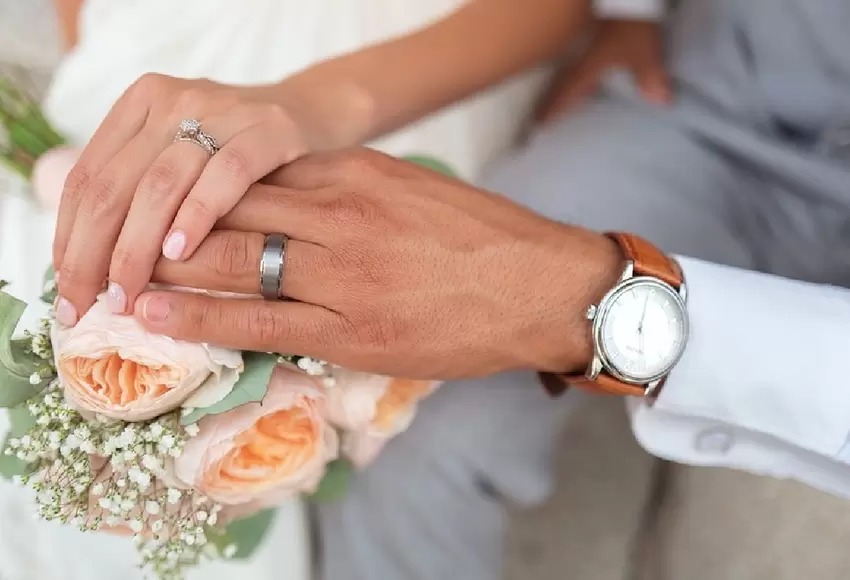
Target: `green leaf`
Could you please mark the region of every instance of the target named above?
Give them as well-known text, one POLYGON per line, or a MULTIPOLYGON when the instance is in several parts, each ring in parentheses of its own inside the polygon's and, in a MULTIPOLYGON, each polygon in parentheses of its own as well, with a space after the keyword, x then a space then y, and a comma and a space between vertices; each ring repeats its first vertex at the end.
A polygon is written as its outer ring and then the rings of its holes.
POLYGON ((36 425, 35 419, 26 407, 15 407, 8 410, 8 415, 10 422, 10 429, 0 451, 0 476, 9 479, 17 475, 24 475, 30 472, 30 465, 14 456, 9 456, 4 453, 10 439, 22 437, 36 425))
POLYGON ((320 484, 318 489, 310 498, 312 501, 321 503, 339 501, 344 497, 350 483, 352 472, 352 466, 347 460, 337 460, 330 463, 327 467, 325 475, 320 484))
POLYGON ((261 544, 273 522, 276 515, 276 509, 270 509, 259 512, 252 516, 231 522, 223 532, 212 530, 207 531, 207 539, 216 546, 222 554, 228 546, 233 545, 237 548, 232 559, 248 559, 254 554, 261 544))
POLYGON ((417 164, 452 178, 458 178, 458 174, 449 166, 445 163, 432 157, 420 155, 411 155, 403 157, 403 159, 409 162, 417 164))
POLYGON ((181 424, 186 425, 194 423, 207 415, 215 415, 220 414, 247 403, 256 402, 261 402, 265 396, 272 373, 277 363, 277 356, 265 353, 247 352, 243 354, 245 368, 231 392, 222 400, 208 407, 195 409, 181 418, 181 424))
POLYGON ((38 393, 47 385, 48 381, 42 381, 41 386, 31 386, 29 379, 31 375, 41 369, 43 362, 35 355, 25 351, 23 341, 11 339, 26 307, 25 303, 3 292, 0 285, 0 407, 16 407, 38 393))
POLYGON ((55 282, 55 273, 52 265, 48 267, 43 278, 43 293, 40 297, 41 301, 49 305, 53 305, 57 297, 58 293, 55 282))

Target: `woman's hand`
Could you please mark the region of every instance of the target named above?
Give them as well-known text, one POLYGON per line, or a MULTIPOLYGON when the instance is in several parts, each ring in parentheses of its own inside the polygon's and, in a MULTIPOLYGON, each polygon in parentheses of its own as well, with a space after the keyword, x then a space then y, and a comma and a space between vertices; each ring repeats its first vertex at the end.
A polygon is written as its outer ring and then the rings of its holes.
POLYGON ((639 20, 602 20, 588 48, 578 62, 568 68, 563 74, 558 76, 536 112, 537 123, 545 124, 587 100, 598 88, 605 74, 612 69, 621 68, 629 72, 646 100, 659 104, 668 104, 672 99, 672 92, 665 66, 662 29, 659 23, 639 20))
POLYGON ((230 87, 203 80, 185 80, 149 74, 134 84, 117 102, 92 139, 66 181, 59 212, 54 248, 54 266, 59 275, 60 298, 57 304, 57 318, 70 326, 91 306, 108 278, 110 306, 114 312, 124 313, 149 282, 153 267, 160 255, 179 261, 190 257, 218 220, 233 208, 251 184, 306 152, 307 146, 301 129, 286 108, 268 99, 271 89, 230 87), (173 141, 183 119, 198 119, 204 131, 214 137, 222 149, 213 156, 195 143, 173 141))
POLYGON ((259 265, 266 232, 289 235, 281 293, 292 301, 226 299, 159 291, 142 294, 134 313, 150 331, 188 340, 244 349, 310 355, 352 368, 410 378, 441 378, 482 375, 509 368, 580 369, 590 360, 584 317, 585 308, 612 286, 622 266, 615 246, 602 236, 545 219, 505 199, 413 165, 364 149, 337 153, 309 155, 282 169, 273 179, 278 185, 256 185, 223 220, 192 257, 182 263, 160 260, 153 279, 172 284, 251 294, 259 292, 259 265))

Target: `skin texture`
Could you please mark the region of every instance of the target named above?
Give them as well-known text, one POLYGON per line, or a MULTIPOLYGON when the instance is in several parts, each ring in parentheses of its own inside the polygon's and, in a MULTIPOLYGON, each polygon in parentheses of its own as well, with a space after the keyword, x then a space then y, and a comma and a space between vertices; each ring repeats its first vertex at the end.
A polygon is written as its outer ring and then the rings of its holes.
POLYGON ((542 100, 536 114, 536 121, 540 124, 545 124, 577 107, 591 97, 599 88, 606 73, 617 68, 626 70, 633 78, 642 95, 649 102, 661 105, 669 104, 673 99, 671 84, 666 69, 664 59, 663 32, 660 23, 650 21, 616 20, 600 20, 596 26, 590 45, 577 62, 572 63, 559 74, 542 100))
POLYGON ((60 207, 54 247, 54 267, 59 276, 58 318, 71 326, 89 309, 107 279, 110 283, 110 303, 114 312, 128 312, 142 288, 148 283, 155 261, 161 255, 178 261, 189 258, 219 218, 231 210, 252 183, 307 152, 351 146, 401 126, 557 54, 588 17, 589 0, 473 0, 439 22, 413 34, 317 65, 274 86, 233 88, 202 80, 185 80, 147 74, 121 97, 84 151, 67 180, 60 207), (194 117, 224 148, 212 159, 192 143, 171 143, 180 120, 194 117))
POLYGON ((290 235, 282 293, 292 301, 235 300, 160 291, 143 294, 136 303, 136 315, 149 331, 187 340, 245 349, 307 354, 358 370, 417 379, 481 376, 508 369, 525 368, 553 371, 580 371, 590 359, 589 325, 583 316, 587 306, 599 299, 614 283, 622 268, 622 258, 613 243, 599 234, 547 220, 499 196, 367 149, 354 149, 341 152, 308 155, 276 173, 273 185, 255 185, 188 261, 160 261, 154 274, 157 281, 244 293, 258 293, 257 266, 266 232, 290 235))

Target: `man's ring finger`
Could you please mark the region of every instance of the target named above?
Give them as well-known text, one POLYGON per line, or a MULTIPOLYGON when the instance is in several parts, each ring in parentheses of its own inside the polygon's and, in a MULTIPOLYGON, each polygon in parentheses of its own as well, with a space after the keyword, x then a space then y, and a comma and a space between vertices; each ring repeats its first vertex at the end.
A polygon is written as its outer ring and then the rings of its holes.
POLYGON ((282 288, 288 238, 281 234, 270 234, 266 238, 262 254, 260 266, 260 284, 262 296, 268 300, 281 300, 281 288, 282 288))

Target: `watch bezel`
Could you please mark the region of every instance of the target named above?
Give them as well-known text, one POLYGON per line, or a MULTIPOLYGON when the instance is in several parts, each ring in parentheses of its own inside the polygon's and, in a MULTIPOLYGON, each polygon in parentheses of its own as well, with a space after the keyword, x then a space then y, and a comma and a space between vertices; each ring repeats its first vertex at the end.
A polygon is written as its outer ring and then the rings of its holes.
POLYGON ((689 332, 689 321, 687 313, 686 302, 682 292, 660 279, 647 276, 634 276, 619 283, 604 296, 597 307, 593 320, 593 326, 592 331, 595 355, 598 360, 590 367, 596 367, 597 371, 603 370, 621 381, 636 385, 648 385, 657 381, 668 375, 682 357, 687 344, 689 332), (620 370, 610 359, 606 351, 605 343, 602 339, 606 319, 612 307, 616 303, 618 298, 636 286, 651 286, 669 294, 677 305, 682 322, 682 337, 678 350, 673 358, 661 371, 650 377, 642 377, 638 378, 620 370))

